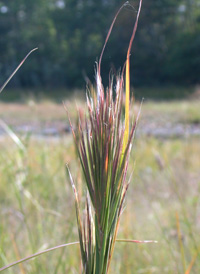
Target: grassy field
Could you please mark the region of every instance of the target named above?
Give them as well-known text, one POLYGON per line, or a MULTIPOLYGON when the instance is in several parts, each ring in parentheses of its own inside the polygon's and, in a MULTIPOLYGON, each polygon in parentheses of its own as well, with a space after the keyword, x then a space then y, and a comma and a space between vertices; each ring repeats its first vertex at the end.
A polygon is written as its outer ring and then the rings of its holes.
MULTIPOLYGON (((123 238, 143 240, 155 240, 159 243, 143 244, 117 243, 111 267, 111 273, 169 273, 173 274, 180 273, 200 273, 200 232, 200 145, 199 138, 184 138, 158 139, 146 136, 135 138, 129 166, 129 176, 134 170, 120 225, 118 238, 123 238)), ((65 163, 69 163, 70 169, 79 188, 79 196, 84 198, 84 188, 79 163, 75 153, 71 133, 55 138, 39 139, 29 136, 21 136, 25 149, 20 149, 6 134, 0 138, 0 255, 0 267, 36 252, 61 244, 78 240, 73 194, 66 171, 65 163)), ((27 262, 20 269, 18 265, 4 272, 7 273, 28 273, 32 274, 39 273, 43 274, 64 273, 80 273, 80 255, 78 246, 71 246, 54 251, 27 262)), ((48 101, 37 103, 30 98, 25 104, 16 104, 0 103, 0 118, 13 125, 22 121, 28 122, 41 121, 67 121, 62 105, 48 101)), ((170 102, 158 103, 148 102, 144 104, 141 119, 141 124, 161 117, 164 121, 188 123, 200 123, 199 102, 195 101, 170 102)), ((75 105, 68 103, 73 122, 76 117, 75 105)))

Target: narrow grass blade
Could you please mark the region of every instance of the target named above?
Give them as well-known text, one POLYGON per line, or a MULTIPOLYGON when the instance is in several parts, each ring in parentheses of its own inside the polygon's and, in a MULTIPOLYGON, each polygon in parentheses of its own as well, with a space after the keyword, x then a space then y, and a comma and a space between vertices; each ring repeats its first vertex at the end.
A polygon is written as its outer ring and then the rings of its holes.
POLYGON ((142 0, 140 0, 139 7, 137 14, 136 22, 135 23, 129 45, 127 53, 126 70, 126 93, 125 112, 125 127, 124 138, 123 149, 123 153, 125 152, 126 146, 128 142, 129 130, 129 113, 130 95, 130 54, 133 42, 136 32, 139 18, 142 4, 142 0))
POLYGON ((32 52, 36 51, 38 48, 35 48, 31 50, 25 57, 13 72, 5 82, 0 89, 0 94, 6 86, 10 81, 12 78, 20 68, 32 52))
POLYGON ((55 250, 61 248, 68 246, 79 244, 79 241, 75 242, 59 245, 45 250, 31 255, 19 260, 12 263, 1 268, 0 267, 0 272, 5 270, 9 268, 24 262, 34 258, 41 255, 55 250))
POLYGON ((111 33, 116 20, 119 14, 124 7, 129 4, 128 0, 126 3, 124 3, 118 11, 113 20, 108 32, 103 48, 99 59, 98 72, 100 76, 100 74, 101 62, 105 48, 106 46, 111 33))
POLYGON ((192 260, 187 269, 185 272, 185 274, 190 274, 193 266, 195 262, 198 255, 197 253, 192 259, 192 260))
POLYGON ((153 240, 139 240, 125 239, 116 239, 116 242, 120 242, 131 243, 146 243, 144 244, 149 243, 159 243, 157 241, 153 240))
POLYGON ((124 153, 127 143, 128 143, 129 133, 129 112, 130 96, 130 59, 128 56, 126 66, 126 89, 125 106, 125 129, 124 136, 123 151, 124 153))
MULTIPOLYGON (((15 238, 13 234, 11 234, 11 238, 14 250, 15 253, 18 260, 20 260, 20 254, 17 244, 15 240, 15 238)), ((21 263, 20 266, 19 264, 20 270, 22 274, 26 274, 24 267, 21 263)))
POLYGON ((0 124, 1 126, 5 131, 11 138, 19 148, 23 151, 27 150, 26 149, 22 142, 19 138, 9 126, 2 120, 0 120, 0 124))
POLYGON ((176 213, 176 220, 177 232, 179 244, 181 254, 183 267, 184 271, 185 274, 186 270, 186 266, 185 255, 184 248, 182 240, 181 230, 180 229, 180 225, 179 216, 177 212, 176 213))
POLYGON ((75 198, 76 214, 77 218, 78 230, 80 242, 80 248, 83 262, 83 266, 85 264, 86 260, 85 250, 84 248, 83 231, 81 219, 80 214, 79 203, 78 199, 78 195, 73 179, 69 169, 67 165, 67 167, 69 176, 71 185, 72 185, 73 190, 75 198))

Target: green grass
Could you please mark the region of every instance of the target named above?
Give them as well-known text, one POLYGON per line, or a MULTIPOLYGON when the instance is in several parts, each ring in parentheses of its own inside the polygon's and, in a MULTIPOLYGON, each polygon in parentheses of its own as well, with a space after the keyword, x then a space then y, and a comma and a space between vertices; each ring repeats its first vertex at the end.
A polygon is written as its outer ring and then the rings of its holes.
MULTIPOLYGON (((186 267, 200 250, 199 224, 200 160, 200 144, 198 139, 186 140, 169 140, 164 142, 154 139, 145 138, 135 141, 129 165, 129 174, 134 168, 134 175, 129 190, 119 229, 119 238, 149 239, 158 240, 158 244, 138 244, 116 243, 114 255, 111 265, 111 273, 134 273, 152 273, 183 273, 183 261, 178 240, 176 221, 176 212, 178 212, 185 254, 186 267)), ((0 146, 0 172, 1 176, 0 193, 0 202, 1 206, 0 217, 0 267, 18 259, 15 251, 12 236, 13 233, 21 258, 46 248, 73 241, 78 239, 73 196, 71 187, 66 174, 65 163, 70 163, 71 173, 76 174, 75 181, 80 183, 80 173, 71 137, 67 136, 56 141, 35 141, 31 139, 26 143, 27 151, 22 153, 8 138, 1 139, 0 146)), ((72 246, 46 254, 24 264, 26 273, 78 273, 80 268, 80 256, 78 246, 72 246)), ((199 273, 200 269, 198 262, 200 258, 198 257, 190 273, 199 273)), ((8 273, 21 273, 18 266, 6 271, 8 273)))
POLYGON ((178 122, 183 123, 196 124, 200 123, 200 115, 199 104, 199 100, 183 100, 179 101, 175 100, 170 102, 168 101, 158 102, 160 103, 153 101, 146 101, 146 103, 144 103, 143 112, 142 116, 149 117, 155 120, 159 118, 163 118, 169 122, 178 122))

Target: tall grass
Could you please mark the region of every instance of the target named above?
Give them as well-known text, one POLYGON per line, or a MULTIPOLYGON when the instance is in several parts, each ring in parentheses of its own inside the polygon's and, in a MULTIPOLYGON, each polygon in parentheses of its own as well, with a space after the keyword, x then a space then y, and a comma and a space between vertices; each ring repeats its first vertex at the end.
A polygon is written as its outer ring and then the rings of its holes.
POLYGON ((84 273, 107 273, 111 258, 117 233, 122 207, 128 186, 126 182, 126 175, 132 139, 135 128, 135 123, 133 126, 127 143, 123 152, 124 129, 122 125, 122 80, 120 77, 117 81, 117 88, 115 101, 113 101, 112 88, 108 90, 104 100, 103 90, 98 101, 96 96, 88 95, 88 118, 85 122, 86 129, 84 130, 81 120, 80 120, 78 132, 73 131, 74 137, 76 141, 77 149, 83 172, 89 197, 87 198, 86 207, 86 215, 82 225, 79 209, 78 196, 72 178, 71 179, 76 197, 76 204, 80 243, 84 273))
POLYGON ((122 113, 124 82, 123 75, 125 70, 115 79, 111 76, 109 87, 104 89, 101 78, 101 61, 104 50, 115 21, 121 9, 120 9, 115 17, 111 26, 97 66, 96 75, 96 90, 93 88, 87 92, 87 100, 88 116, 86 116, 83 126, 82 119, 79 119, 78 130, 75 131, 71 125, 76 147, 81 164, 87 190, 86 213, 82 222, 79 203, 78 194, 70 172, 69 172, 71 183, 73 187, 76 200, 76 209, 79 237, 81 254, 82 258, 83 273, 93 273, 100 274, 107 273, 109 268, 116 240, 119 224, 124 202, 128 188, 128 183, 126 177, 132 140, 134 135, 136 124, 136 120, 133 124, 129 133, 129 115, 130 93, 130 54, 131 48, 137 27, 142 1, 140 1, 136 22, 133 31, 127 53, 126 68, 126 92, 125 115, 125 121, 122 113), (116 87, 114 87, 114 79, 116 82, 116 87))

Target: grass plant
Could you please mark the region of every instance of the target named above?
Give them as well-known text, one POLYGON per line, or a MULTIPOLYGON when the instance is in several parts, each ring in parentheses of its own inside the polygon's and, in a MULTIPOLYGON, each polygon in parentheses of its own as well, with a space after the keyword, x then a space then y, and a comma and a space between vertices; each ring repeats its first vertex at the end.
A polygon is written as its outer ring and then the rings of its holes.
POLYGON ((105 100, 102 89, 98 102, 97 97, 92 98, 91 95, 88 95, 88 118, 85 122, 85 131, 81 119, 79 125, 79 130, 73 133, 76 141, 77 149, 84 175, 89 198, 86 203, 86 216, 84 220, 84 224, 82 224, 79 211, 78 196, 72 178, 71 179, 76 197, 77 218, 78 222, 80 243, 84 273, 107 273, 115 243, 119 222, 124 200, 128 186, 126 182, 126 175, 132 139, 135 128, 135 124, 133 125, 128 139, 123 151, 123 142, 124 132, 122 124, 122 80, 120 77, 117 81, 117 88, 115 101, 113 101, 112 87, 107 91, 105 100))
POLYGON ((76 209, 80 246, 82 261, 83 273, 92 274, 90 273, 103 274, 108 273, 109 268, 114 249, 125 197, 129 185, 126 178, 130 152, 137 121, 134 122, 129 133, 129 115, 130 93, 130 53, 134 37, 136 32, 142 1, 140 1, 139 9, 127 53, 126 68, 126 84, 125 121, 122 114, 124 82, 123 77, 124 71, 115 79, 111 76, 109 87, 105 90, 102 83, 101 76, 101 61, 105 47, 116 19, 122 8, 117 13, 111 25, 97 66, 96 75, 96 92, 94 87, 87 92, 87 100, 88 116, 85 120, 85 129, 81 118, 79 119, 78 130, 74 131, 72 125, 71 126, 85 181, 87 190, 86 213, 82 222, 81 217, 78 194, 70 172, 69 171, 70 180, 74 191, 76 202, 76 209), (114 80, 116 80, 115 95, 114 92, 114 80))

